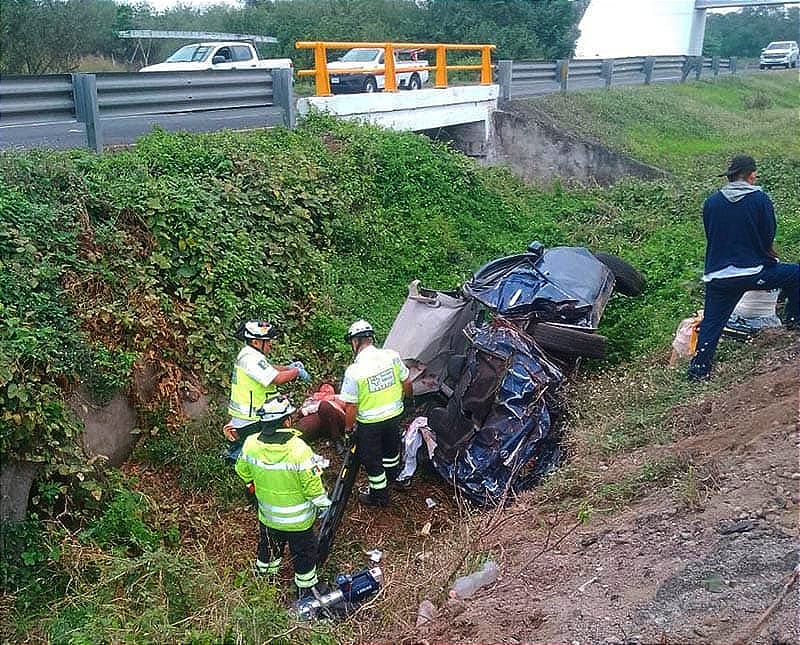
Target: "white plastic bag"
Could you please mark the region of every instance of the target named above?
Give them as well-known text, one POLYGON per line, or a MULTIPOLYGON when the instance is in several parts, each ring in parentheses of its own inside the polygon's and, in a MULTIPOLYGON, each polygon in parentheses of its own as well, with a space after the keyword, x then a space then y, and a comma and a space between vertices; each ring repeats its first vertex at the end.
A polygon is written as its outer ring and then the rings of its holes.
POLYGON ((694 316, 686 319, 682 320, 677 329, 672 344, 673 352, 669 363, 673 365, 677 362, 678 358, 690 358, 695 354, 699 329, 703 316, 703 310, 698 310, 694 316))

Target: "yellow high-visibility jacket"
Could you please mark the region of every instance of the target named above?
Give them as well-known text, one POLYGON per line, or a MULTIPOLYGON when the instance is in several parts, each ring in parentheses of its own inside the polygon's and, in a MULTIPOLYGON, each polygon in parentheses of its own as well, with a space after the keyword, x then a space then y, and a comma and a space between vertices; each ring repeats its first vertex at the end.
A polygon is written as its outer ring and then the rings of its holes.
POLYGON ((235 467, 237 473, 245 483, 253 482, 259 509, 259 520, 266 526, 285 531, 302 531, 312 526, 318 509, 328 508, 331 504, 321 480, 323 458, 313 453, 312 449, 301 439, 299 431, 291 429, 280 429, 262 441, 262 434, 254 434, 246 439, 235 467))

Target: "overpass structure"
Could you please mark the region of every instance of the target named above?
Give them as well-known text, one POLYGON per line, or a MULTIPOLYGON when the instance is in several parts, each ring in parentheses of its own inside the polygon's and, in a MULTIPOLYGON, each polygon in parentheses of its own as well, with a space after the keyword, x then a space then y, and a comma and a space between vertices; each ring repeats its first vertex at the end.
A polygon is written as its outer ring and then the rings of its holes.
POLYGON ((666 56, 675 55, 698 56, 702 54, 707 12, 709 9, 769 6, 780 6, 793 3, 783 0, 635 0, 591 0, 579 25, 581 34, 576 45, 576 59, 597 58, 620 58, 636 56, 666 56))

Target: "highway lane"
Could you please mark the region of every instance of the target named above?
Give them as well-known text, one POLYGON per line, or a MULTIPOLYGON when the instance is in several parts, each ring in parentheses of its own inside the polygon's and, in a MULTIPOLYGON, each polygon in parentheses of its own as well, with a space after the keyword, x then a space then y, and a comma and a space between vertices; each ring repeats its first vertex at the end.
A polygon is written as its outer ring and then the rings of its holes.
MULTIPOLYGON (((240 130, 274 126, 283 123, 280 108, 264 107, 221 110, 175 114, 157 114, 101 118, 104 144, 109 147, 134 143, 137 138, 159 126, 168 131, 206 132, 227 129, 240 130)), ((86 147, 84 124, 74 121, 62 122, 34 123, 0 126, 0 150, 36 148, 41 147, 63 149, 86 147)), ((555 81, 527 82, 512 82, 511 98, 516 99, 553 93, 560 91, 560 84, 555 81)), ((604 87, 604 80, 600 78, 572 79, 568 80, 568 91, 595 89, 604 87)), ((638 73, 616 74, 612 80, 613 87, 642 85, 642 75, 638 73)), ((680 81, 680 70, 656 70, 652 83, 675 83, 680 81)), ((703 77, 708 79, 709 70, 703 70, 703 77)), ((739 71, 752 74, 753 70, 743 69, 739 71)), ((729 72, 723 71, 720 76, 727 76, 729 72)))
MULTIPOLYGON (((262 127, 271 127, 282 124, 282 113, 279 108, 263 107, 220 110, 174 114, 156 114, 102 118, 101 122, 105 147, 133 143, 139 137, 158 126, 168 131, 206 132, 227 129, 250 129, 262 127)), ((41 147, 63 149, 86 147, 85 126, 77 121, 63 121, 44 123, 28 123, 0 127, 0 149, 7 150, 41 147)))

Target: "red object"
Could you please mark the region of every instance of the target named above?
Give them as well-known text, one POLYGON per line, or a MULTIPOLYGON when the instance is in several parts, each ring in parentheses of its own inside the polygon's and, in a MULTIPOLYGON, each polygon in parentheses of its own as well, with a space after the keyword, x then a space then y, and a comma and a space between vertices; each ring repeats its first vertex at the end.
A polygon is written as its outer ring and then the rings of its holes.
POLYGON ((251 494, 255 494, 255 486, 253 481, 252 481, 248 483, 247 483, 246 487, 248 492, 251 494))

